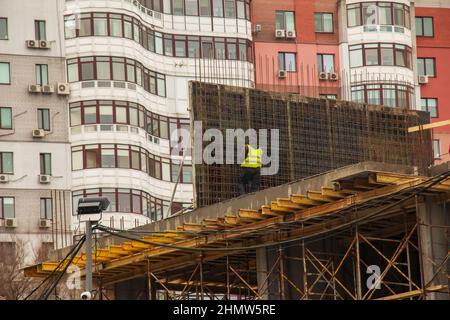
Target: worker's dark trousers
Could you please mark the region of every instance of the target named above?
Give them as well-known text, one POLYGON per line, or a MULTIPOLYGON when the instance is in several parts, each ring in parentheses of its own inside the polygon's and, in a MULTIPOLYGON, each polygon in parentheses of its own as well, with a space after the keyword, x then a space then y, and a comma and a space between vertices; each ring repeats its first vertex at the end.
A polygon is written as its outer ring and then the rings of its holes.
POLYGON ((239 180, 239 195, 242 195, 246 193, 245 189, 248 184, 251 184, 251 188, 250 192, 254 192, 259 191, 260 187, 260 176, 261 168, 249 168, 241 167, 242 172, 241 173, 239 180))

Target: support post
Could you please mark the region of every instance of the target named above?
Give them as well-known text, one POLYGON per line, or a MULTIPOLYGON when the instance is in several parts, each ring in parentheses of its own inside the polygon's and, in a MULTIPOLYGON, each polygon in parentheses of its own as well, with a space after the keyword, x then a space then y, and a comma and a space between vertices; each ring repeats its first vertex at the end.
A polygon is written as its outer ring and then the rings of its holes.
POLYGON ((86 270, 85 289, 86 291, 92 293, 92 222, 90 221, 86 221, 86 270))
POLYGON ((259 248, 257 249, 256 250, 256 265, 257 275, 258 293, 264 301, 269 299, 269 290, 268 285, 269 281, 266 281, 268 276, 267 257, 267 255, 266 248, 259 248))
POLYGON ((360 258, 359 233, 358 226, 357 224, 355 228, 355 232, 356 244, 355 242, 356 248, 356 285, 357 293, 356 297, 358 301, 362 299, 362 290, 361 277, 360 262, 360 258))

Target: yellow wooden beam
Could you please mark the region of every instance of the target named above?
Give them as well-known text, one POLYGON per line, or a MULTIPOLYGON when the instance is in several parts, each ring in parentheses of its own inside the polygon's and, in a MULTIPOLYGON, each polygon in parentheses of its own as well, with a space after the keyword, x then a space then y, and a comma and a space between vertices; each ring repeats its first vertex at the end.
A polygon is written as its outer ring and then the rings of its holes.
POLYGON ((428 124, 411 127, 408 128, 408 133, 411 133, 419 131, 427 130, 439 127, 450 125, 450 120, 443 120, 445 121, 441 121, 428 124))

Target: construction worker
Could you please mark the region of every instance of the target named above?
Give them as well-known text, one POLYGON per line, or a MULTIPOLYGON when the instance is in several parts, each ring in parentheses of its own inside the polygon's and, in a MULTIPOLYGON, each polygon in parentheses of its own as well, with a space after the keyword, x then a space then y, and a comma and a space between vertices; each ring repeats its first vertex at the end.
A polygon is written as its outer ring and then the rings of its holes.
POLYGON ((261 160, 263 151, 259 148, 257 148, 249 144, 246 144, 245 160, 241 165, 242 172, 240 176, 239 183, 239 195, 242 195, 246 193, 245 190, 247 184, 251 184, 251 192, 259 191, 260 185, 260 176, 262 164, 261 160))

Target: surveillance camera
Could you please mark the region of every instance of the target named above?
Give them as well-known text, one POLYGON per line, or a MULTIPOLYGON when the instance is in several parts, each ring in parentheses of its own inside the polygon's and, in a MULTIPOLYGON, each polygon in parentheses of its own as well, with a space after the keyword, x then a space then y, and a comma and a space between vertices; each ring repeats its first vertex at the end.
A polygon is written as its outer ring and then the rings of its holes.
POLYGON ((80 296, 82 300, 91 300, 92 295, 91 294, 89 291, 86 291, 80 294, 82 295, 80 296))

